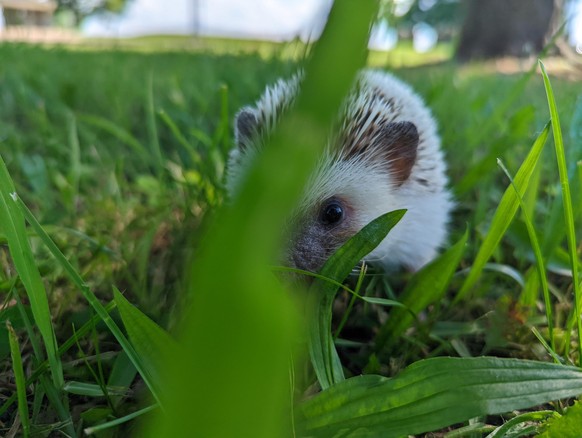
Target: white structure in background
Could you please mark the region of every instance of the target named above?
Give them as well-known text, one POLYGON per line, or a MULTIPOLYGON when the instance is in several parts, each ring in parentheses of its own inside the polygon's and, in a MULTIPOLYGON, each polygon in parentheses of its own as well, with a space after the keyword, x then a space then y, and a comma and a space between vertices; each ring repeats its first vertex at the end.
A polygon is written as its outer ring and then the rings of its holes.
POLYGON ((5 27, 12 26, 41 27, 50 26, 54 12, 57 7, 56 1, 50 0, 0 0, 0 7, 2 10, 3 22, 5 27))
POLYGON ((372 28, 372 30, 368 46, 371 50, 386 51, 390 50, 397 44, 398 40, 398 34, 396 29, 389 27, 386 21, 382 20, 372 28))
POLYGON ((290 40, 296 37, 304 39, 312 39, 320 34, 332 0, 255 0, 248 2, 236 0, 131 0, 122 14, 115 16, 106 14, 89 17, 84 21, 81 31, 85 36, 113 36, 128 37, 149 34, 191 34, 195 31, 199 35, 272 40, 279 41, 290 40))
POLYGON ((420 53, 424 53, 432 48, 437 44, 438 40, 438 33, 434 28, 426 23, 422 22, 414 25, 412 30, 413 40, 413 46, 415 50, 420 53))
MULTIPOLYGON (((305 41, 317 39, 323 29, 332 0, 255 0, 248 2, 237 0, 167 0, 163 2, 156 0, 134 0, 129 2, 126 10, 120 15, 103 14, 90 17, 83 22, 81 31, 85 36, 98 37, 129 37, 147 34, 192 34, 210 36, 224 36, 237 38, 264 39, 278 41, 287 41, 298 37, 305 41)), ((369 46, 372 50, 389 50, 396 45, 398 38, 396 30, 388 26, 386 22, 382 21, 373 28, 369 46)), ((434 39, 434 31, 426 36, 426 29, 418 29, 418 46, 426 50, 428 42, 434 39)), ((399 2, 398 14, 406 13, 411 4, 399 2)))

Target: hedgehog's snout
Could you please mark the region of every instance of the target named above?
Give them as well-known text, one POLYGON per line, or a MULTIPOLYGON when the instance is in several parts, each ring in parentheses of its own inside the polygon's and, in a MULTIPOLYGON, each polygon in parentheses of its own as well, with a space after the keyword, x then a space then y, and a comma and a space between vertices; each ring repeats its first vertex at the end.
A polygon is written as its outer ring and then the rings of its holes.
POLYGON ((312 272, 318 272, 325 262, 327 258, 324 249, 318 240, 310 233, 308 233, 303 235, 294 237, 290 242, 289 258, 288 262, 292 267, 312 272))
POLYGON ((357 231, 352 229, 352 210, 348 203, 340 197, 334 196, 321 202, 300 218, 295 220, 293 231, 288 240, 288 247, 286 251, 285 261, 289 266, 308 271, 317 273, 336 249, 340 247, 347 239, 357 231))

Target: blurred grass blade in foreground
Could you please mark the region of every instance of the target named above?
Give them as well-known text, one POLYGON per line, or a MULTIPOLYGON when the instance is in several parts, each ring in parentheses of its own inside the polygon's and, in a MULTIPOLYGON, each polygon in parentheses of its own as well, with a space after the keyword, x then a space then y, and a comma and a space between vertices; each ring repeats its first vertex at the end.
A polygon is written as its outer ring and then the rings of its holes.
POLYGON ((280 436, 291 427, 289 368, 293 341, 301 338, 296 306, 267 267, 273 260, 280 242, 281 225, 299 196, 319 153, 325 144, 330 126, 357 70, 363 65, 370 23, 376 12, 375 1, 361 1, 355 9, 353 2, 341 0, 334 3, 326 28, 305 68, 305 80, 294 110, 282 119, 277 130, 256 161, 232 206, 219 212, 203 240, 191 273, 192 304, 185 314, 181 350, 168 363, 169 391, 166 395, 167 411, 149 431, 149 436, 266 437, 280 436))

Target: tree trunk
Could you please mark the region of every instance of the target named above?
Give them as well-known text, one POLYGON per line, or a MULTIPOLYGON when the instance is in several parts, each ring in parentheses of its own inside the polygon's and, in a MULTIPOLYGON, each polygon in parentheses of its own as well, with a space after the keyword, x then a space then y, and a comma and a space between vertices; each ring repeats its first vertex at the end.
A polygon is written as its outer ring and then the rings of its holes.
POLYGON ((556 30, 556 22, 561 16, 563 0, 467 0, 467 14, 461 30, 460 40, 456 55, 459 60, 464 61, 475 59, 486 59, 504 56, 524 57, 541 51, 552 32, 556 30))

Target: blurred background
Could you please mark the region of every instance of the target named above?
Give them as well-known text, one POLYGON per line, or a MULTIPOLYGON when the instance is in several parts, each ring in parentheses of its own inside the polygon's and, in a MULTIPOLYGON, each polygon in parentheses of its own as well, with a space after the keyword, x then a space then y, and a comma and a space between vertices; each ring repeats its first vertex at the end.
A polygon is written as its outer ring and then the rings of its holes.
MULTIPOLYGON (((2 39, 65 42, 73 42, 85 39, 131 38, 148 35, 175 35, 201 37, 221 37, 282 42, 295 40, 308 41, 316 39, 322 31, 332 0, 257 0, 250 2, 231 0, 168 0, 163 2, 154 0, 0 0, 2 39)), ((521 56, 537 52, 550 35, 566 20, 565 41, 578 52, 582 53, 582 0, 494 0, 483 2, 472 0, 383 0, 381 10, 370 40, 370 49, 391 50, 401 41, 411 41, 416 52, 430 51, 439 43, 459 39, 456 55, 465 59, 494 57, 502 55, 521 56)), ((184 44, 183 40, 166 38, 165 45, 184 44)))
MULTIPOLYGON (((110 303, 114 284, 130 301, 162 327, 174 332, 189 292, 183 277, 191 257, 196 257, 202 226, 225 200, 224 169, 233 141, 233 119, 240 107, 254 103, 268 84, 297 72, 320 33, 330 9, 331 0, 0 0, 0 155, 14 181, 17 192, 99 300, 110 303)), ((450 225, 450 243, 459 242, 467 229, 470 241, 449 287, 407 330, 390 338, 381 350, 373 346, 391 311, 359 302, 352 308, 352 297, 344 291, 338 299, 338 309, 343 310, 339 353, 347 374, 376 373, 391 376, 417 360, 438 356, 478 356, 483 354, 542 360, 549 358, 530 327, 545 335, 548 330, 532 248, 523 217, 516 218, 490 260, 470 299, 459 304, 452 300, 490 231, 492 217, 509 182, 497 165, 498 157, 514 175, 549 119, 548 102, 536 59, 541 57, 551 78, 559 112, 578 231, 582 220, 582 0, 382 0, 369 42, 368 65, 388 70, 412 85, 435 115, 447 160, 449 182, 457 204, 450 225)), ((35 395, 33 424, 41 427, 58 421, 80 427, 94 426, 137 411, 144 387, 106 327, 91 322, 95 314, 63 268, 33 234, 33 255, 45 285, 59 346, 78 338, 74 326, 95 330, 62 355, 67 380, 96 382, 94 370, 77 366, 80 358, 97 358, 101 384, 132 391, 112 404, 98 397, 71 396, 72 414, 63 415, 59 405, 39 404, 35 395)), ((559 354, 568 357, 573 301, 571 265, 566 245, 560 179, 550 139, 532 177, 525 201, 529 217, 537 228, 553 294, 559 354)), ((36 336, 23 316, 31 307, 9 256, 4 231, 0 230, 0 294, 8 303, 0 311, 0 395, 11 398, 0 406, 0 436, 8 436, 17 414, 13 386, 1 385, 12 380, 6 320, 28 341, 36 336)), ((410 281, 411 272, 394 272, 388 278, 370 275, 362 285, 362 295, 398 300, 410 281)), ((36 359, 28 342, 24 348, 26 369, 35 369, 36 359)), ((228 347, 224 361, 235 369, 242 361, 228 347)), ((128 437, 130 426, 122 425, 106 437, 128 437)), ((227 251, 219 270, 227 271, 235 262, 227 251)), ((207 316, 229 323, 220 310, 207 316)), ((236 287, 222 295, 227 300, 236 287)))

